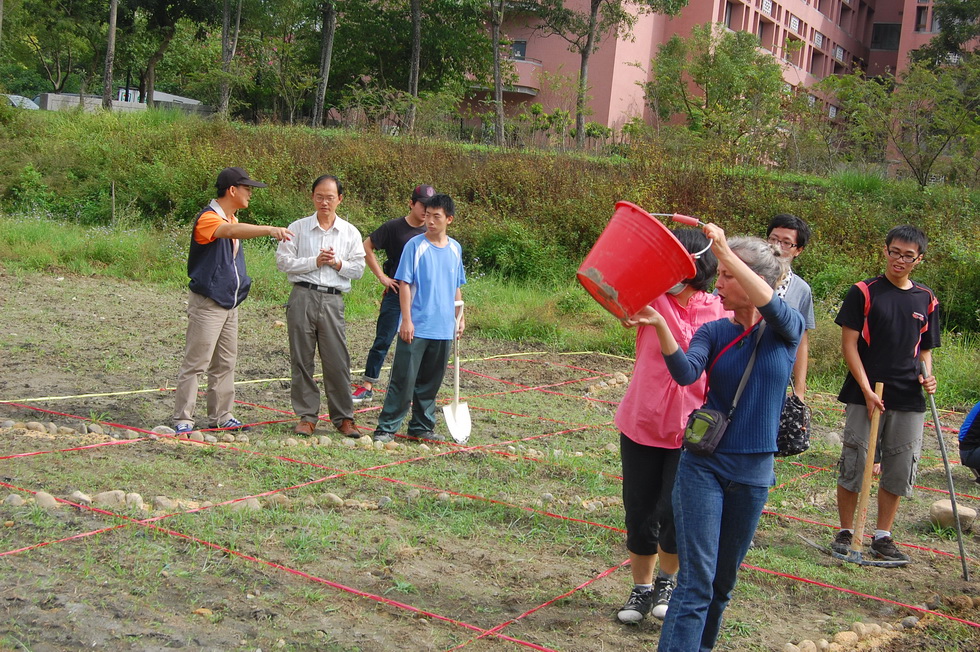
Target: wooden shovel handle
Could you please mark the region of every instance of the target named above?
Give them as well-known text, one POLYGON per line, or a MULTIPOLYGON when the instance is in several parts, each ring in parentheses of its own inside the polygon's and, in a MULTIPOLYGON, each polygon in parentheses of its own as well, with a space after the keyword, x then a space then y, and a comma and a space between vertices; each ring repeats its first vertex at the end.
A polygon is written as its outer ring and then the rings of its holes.
MULTIPOLYGON (((872 414, 871 419, 867 454, 865 462, 863 477, 857 508, 856 520, 854 526, 854 535, 852 539, 852 550, 860 553, 862 549, 862 537, 866 522, 868 505, 869 501, 874 462, 876 452, 879 426, 881 411, 876 407, 872 414)), ((881 399, 883 392, 883 383, 877 382, 874 389, 876 395, 881 399)))

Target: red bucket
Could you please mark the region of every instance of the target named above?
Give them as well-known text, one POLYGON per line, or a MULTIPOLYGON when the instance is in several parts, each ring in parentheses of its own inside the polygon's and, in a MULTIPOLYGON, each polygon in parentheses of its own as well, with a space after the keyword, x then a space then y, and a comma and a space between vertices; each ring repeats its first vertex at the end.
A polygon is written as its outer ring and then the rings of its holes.
POLYGON ((681 243, 662 223, 638 206, 626 201, 616 202, 614 215, 581 265, 577 274, 578 280, 599 303, 620 320, 631 317, 677 283, 697 275, 694 259, 681 243))

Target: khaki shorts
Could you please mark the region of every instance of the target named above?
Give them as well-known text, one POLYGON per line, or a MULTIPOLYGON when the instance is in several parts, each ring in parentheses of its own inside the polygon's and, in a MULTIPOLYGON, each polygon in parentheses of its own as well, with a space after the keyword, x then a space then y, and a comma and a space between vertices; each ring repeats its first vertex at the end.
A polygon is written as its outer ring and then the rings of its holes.
MULTIPOLYGON (((911 497, 921 451, 925 413, 886 410, 880 418, 877 448, 881 454, 881 475, 879 479, 879 486, 890 493, 902 497, 911 497)), ((846 409, 846 418, 843 436, 843 446, 838 465, 838 486, 855 493, 860 493, 867 453, 870 423, 865 404, 847 404, 846 409)))

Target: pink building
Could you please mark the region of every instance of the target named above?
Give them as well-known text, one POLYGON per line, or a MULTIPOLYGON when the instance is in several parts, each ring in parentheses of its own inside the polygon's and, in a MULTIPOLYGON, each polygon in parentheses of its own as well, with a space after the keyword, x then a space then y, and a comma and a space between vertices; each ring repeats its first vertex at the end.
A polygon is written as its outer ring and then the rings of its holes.
MULTIPOLYGON (((785 81, 794 87, 807 87, 826 76, 850 72, 857 66, 873 75, 905 68, 910 51, 925 44, 939 28, 932 16, 932 0, 690 0, 689 5, 675 18, 652 14, 640 15, 630 38, 605 37, 591 58, 589 73, 590 114, 586 119, 617 129, 638 115, 649 123, 652 114, 645 104, 641 84, 649 79, 648 71, 659 46, 675 34, 689 36, 694 25, 718 22, 733 30, 750 31, 758 36, 763 47, 783 62, 785 81)), ((513 12, 505 17, 504 33, 512 40, 513 63, 518 79, 504 94, 509 113, 519 113, 522 104, 540 101, 548 112, 559 107, 574 112, 574 82, 579 74, 580 56, 568 50, 568 42, 557 36, 544 37, 534 30, 534 16, 513 12)), ((565 0, 569 6, 585 12, 589 0, 565 0)))

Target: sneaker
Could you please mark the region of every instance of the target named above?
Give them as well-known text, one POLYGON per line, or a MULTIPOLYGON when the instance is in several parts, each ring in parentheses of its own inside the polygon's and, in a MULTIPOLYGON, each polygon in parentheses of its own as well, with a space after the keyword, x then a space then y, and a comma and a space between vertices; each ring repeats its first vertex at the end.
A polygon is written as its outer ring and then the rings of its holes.
POLYGON ((178 435, 186 435, 194 430, 194 424, 190 423, 180 423, 175 425, 175 433, 178 435))
POLYGON ((636 587, 632 589, 629 599, 619 611, 617 615, 619 621, 625 624, 636 624, 643 620, 652 607, 654 600, 654 588, 644 590, 636 587))
POLYGON ((838 554, 848 555, 853 542, 852 532, 840 530, 831 543, 831 549, 838 554))
POLYGON ((215 428, 221 429, 243 431, 241 432, 249 431, 251 428, 233 417, 229 417, 226 421, 219 423, 215 428))
POLYGON ((657 618, 663 620, 667 612, 669 603, 671 599, 673 590, 676 588, 676 579, 670 579, 657 577, 654 583, 653 590, 653 604, 652 615, 657 618))
POLYGON ((390 442, 394 440, 394 434, 392 433, 377 430, 379 431, 374 432, 372 437, 373 441, 378 442, 386 443, 390 442))
POLYGON ((445 437, 442 435, 429 430, 416 433, 408 433, 407 436, 408 439, 417 441, 428 440, 437 442, 441 442, 445 441, 445 437))
POLYGON ((352 399, 354 404, 358 404, 373 401, 373 390, 359 385, 352 393, 352 399))
POLYGON ((910 557, 900 551, 893 540, 889 535, 878 539, 873 540, 870 547, 873 555, 887 561, 910 561, 910 557))

